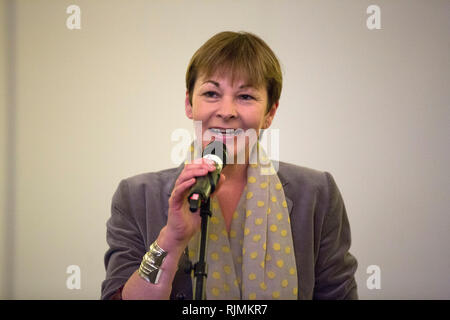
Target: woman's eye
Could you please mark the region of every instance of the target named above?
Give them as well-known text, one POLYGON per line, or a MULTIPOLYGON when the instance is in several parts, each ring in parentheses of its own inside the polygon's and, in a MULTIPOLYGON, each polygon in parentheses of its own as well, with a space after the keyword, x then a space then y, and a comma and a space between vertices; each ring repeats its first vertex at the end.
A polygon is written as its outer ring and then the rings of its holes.
POLYGON ((206 97, 210 98, 214 98, 218 96, 219 95, 215 92, 213 91, 208 91, 203 94, 206 97))
POLYGON ((242 94, 241 96, 240 94, 240 98, 244 100, 250 100, 254 99, 254 97, 250 95, 246 94, 242 94))

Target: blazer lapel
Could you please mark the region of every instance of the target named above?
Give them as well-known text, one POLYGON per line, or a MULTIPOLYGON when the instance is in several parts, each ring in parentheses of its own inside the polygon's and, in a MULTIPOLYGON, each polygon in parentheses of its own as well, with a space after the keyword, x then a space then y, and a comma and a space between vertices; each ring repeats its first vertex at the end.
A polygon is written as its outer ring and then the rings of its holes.
POLYGON ((277 173, 280 180, 282 187, 283 185, 284 197, 286 198, 286 202, 288 206, 288 211, 290 216, 292 214, 292 210, 294 202, 292 201, 290 197, 289 186, 288 187, 289 182, 286 176, 283 172, 283 162, 280 161, 278 164, 279 164, 277 173))
MULTIPOLYGON (((285 196, 286 201, 287 203, 289 215, 291 215, 293 206, 293 202, 289 196, 288 195, 289 188, 288 185, 288 180, 286 179, 285 178, 283 174, 280 174, 280 170, 278 173, 278 176, 282 185, 285 196)), ((281 166, 281 163, 280 164, 281 166)))

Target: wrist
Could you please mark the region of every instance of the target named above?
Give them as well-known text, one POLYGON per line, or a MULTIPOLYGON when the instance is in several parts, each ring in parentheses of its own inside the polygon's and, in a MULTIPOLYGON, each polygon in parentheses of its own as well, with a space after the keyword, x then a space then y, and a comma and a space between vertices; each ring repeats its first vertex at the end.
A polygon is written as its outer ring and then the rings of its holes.
POLYGON ((157 284, 159 280, 161 273, 161 267, 168 253, 161 248, 160 248, 156 241, 152 243, 152 244, 147 252, 144 256, 141 263, 140 267, 138 270, 138 274, 145 280, 150 283, 157 284))
POLYGON ((189 240, 177 240, 176 235, 170 232, 170 231, 167 226, 166 226, 161 229, 161 230, 159 235, 156 241, 160 247, 161 248, 169 253, 179 253, 181 254, 183 252, 187 245, 189 240))

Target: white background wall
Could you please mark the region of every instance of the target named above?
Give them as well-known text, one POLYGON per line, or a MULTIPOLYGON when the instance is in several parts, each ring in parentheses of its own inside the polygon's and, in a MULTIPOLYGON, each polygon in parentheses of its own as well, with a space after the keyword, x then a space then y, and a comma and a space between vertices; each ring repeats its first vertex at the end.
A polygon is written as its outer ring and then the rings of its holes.
POLYGON ((192 124, 184 115, 185 73, 188 62, 195 50, 215 33, 226 30, 254 32, 263 38, 279 56, 284 69, 284 84, 280 107, 272 128, 280 129, 280 156, 282 160, 333 173, 343 196, 351 224, 353 242, 351 251, 360 261, 357 276, 360 298, 367 299, 450 299, 449 199, 450 41, 450 1, 359 1, 293 1, 219 0, 161 1, 1 0, 0 9, 14 24, 5 27, 7 19, 1 19, 0 51, 1 135, 0 165, 1 226, 0 294, 6 299, 98 299, 104 275, 103 256, 106 249, 105 233, 112 195, 121 179, 136 174, 171 167, 171 133, 179 127, 191 130, 192 124), (66 267, 77 264, 81 269, 81 290, 66 289, 66 267), (367 8, 372 3, 381 7, 381 31, 366 28, 367 8), (68 30, 66 9, 71 3, 81 7, 81 30, 68 30), (368 290, 366 268, 377 264, 381 269, 381 290, 368 290), (7 123, 15 134, 7 134, 7 123), (15 55, 7 61, 8 52, 15 55))
POLYGON ((7 238, 5 233, 6 231, 6 185, 7 185, 6 178, 7 167, 6 166, 6 157, 7 151, 6 147, 7 143, 7 128, 6 89, 7 85, 6 58, 6 45, 7 41, 5 25, 6 16, 5 3, 0 1, 0 19, 1 23, 0 34, 0 127, 1 131, 0 136, 0 235, 1 239, 0 252, 0 298, 6 297, 6 285, 5 278, 6 268, 5 270, 7 238))

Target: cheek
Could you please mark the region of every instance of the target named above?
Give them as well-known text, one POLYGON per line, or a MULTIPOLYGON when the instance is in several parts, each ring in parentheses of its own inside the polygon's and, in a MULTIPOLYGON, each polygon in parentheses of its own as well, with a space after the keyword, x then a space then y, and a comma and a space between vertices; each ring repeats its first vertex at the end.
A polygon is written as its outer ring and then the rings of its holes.
POLYGON ((199 120, 197 121, 203 120, 201 121, 207 120, 210 116, 211 112, 208 112, 208 108, 205 106, 204 106, 199 102, 195 103, 194 101, 194 105, 192 109, 193 120, 199 120))
POLYGON ((263 113, 259 112, 255 112, 255 113, 250 114, 246 117, 243 117, 243 122, 246 128, 247 129, 251 129, 249 128, 256 130, 258 133, 264 122, 264 118, 263 113))

